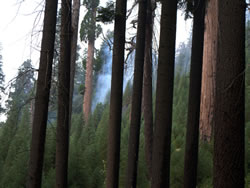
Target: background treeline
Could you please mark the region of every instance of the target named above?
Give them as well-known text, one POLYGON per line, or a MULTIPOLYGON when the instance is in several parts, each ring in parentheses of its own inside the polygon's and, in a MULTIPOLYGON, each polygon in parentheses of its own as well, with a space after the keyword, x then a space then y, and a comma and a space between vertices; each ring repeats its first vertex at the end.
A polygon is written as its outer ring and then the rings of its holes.
MULTIPOLYGON (((77 188, 81 187, 94 188, 106 186, 107 155, 107 136, 109 120, 109 91, 104 101, 95 105, 87 120, 83 116, 83 96, 85 92, 85 88, 87 55, 80 56, 78 52, 75 71, 74 86, 72 105, 72 113, 69 140, 68 183, 68 187, 77 188)), ((27 60, 20 66, 18 74, 16 78, 9 87, 9 92, 8 99, 6 103, 5 112, 7 117, 6 121, 0 124, 0 188, 17 188, 26 187, 30 152, 30 148, 34 107, 34 99, 37 85, 36 76, 36 70, 32 68, 31 60, 27 60)), ((176 188, 183 187, 183 180, 186 126, 187 122, 188 98, 190 65, 191 39, 189 38, 187 42, 183 43, 178 47, 175 57, 174 95, 173 102, 173 119, 171 143, 171 155, 170 188, 176 188)), ((49 106, 46 134, 42 181, 42 187, 47 188, 54 187, 56 180, 56 172, 55 168, 56 154, 56 138, 58 83, 58 67, 59 57, 55 52, 54 57, 49 106)), ((126 171, 127 167, 128 155, 129 131, 131 116, 132 79, 126 83, 123 93, 122 115, 121 136, 119 186, 125 188, 126 171)), ((250 186, 250 74, 250 21, 248 20, 246 24, 246 64, 245 103, 246 113, 245 142, 245 161, 246 187, 250 186)), ((207 188, 212 186, 213 162, 213 140, 209 141, 210 142, 201 140, 199 144, 199 154, 197 180, 198 187, 207 188)), ((110 74, 110 70, 104 70, 111 67, 106 65, 110 62, 112 53, 109 44, 105 40, 96 52, 93 63, 92 100, 98 95, 97 91, 102 92, 98 90, 97 82, 100 75, 110 74)), ((144 131, 144 118, 142 115, 140 138, 138 166, 137 187, 142 188, 150 187, 150 176, 148 173, 145 156, 144 131)), ((56 51, 59 51, 59 30, 57 30, 55 45, 56 51)), ((155 101, 156 95, 155 86, 153 86, 153 109, 155 109, 155 101)), ((1 78, 4 78, 4 74, 0 69, 0 83, 2 85, 1 78)), ((107 38, 112 41, 113 37, 112 33, 108 33, 107 38)), ((157 66, 155 64, 153 72, 155 72, 157 66)), ((60 14, 57 19, 60 20, 60 14)), ((3 62, 1 61, 0 68, 3 62)))

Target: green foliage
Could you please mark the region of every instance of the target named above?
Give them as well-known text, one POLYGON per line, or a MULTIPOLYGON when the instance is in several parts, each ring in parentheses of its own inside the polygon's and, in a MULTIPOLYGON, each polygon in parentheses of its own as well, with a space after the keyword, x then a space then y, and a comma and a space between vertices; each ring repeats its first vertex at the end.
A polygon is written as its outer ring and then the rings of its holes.
POLYGON ((101 34, 102 30, 100 25, 98 23, 96 26, 96 18, 95 14, 96 14, 97 7, 99 4, 99 0, 84 0, 83 3, 87 9, 88 10, 84 17, 84 18, 81 23, 80 32, 80 37, 81 41, 87 42, 88 41, 92 41, 92 42, 101 34))
POLYGON ((96 21, 99 22, 103 22, 101 23, 107 24, 112 23, 115 17, 115 10, 114 3, 113 1, 109 1, 106 3, 106 7, 98 7, 97 12, 98 12, 98 16, 96 17, 96 21))

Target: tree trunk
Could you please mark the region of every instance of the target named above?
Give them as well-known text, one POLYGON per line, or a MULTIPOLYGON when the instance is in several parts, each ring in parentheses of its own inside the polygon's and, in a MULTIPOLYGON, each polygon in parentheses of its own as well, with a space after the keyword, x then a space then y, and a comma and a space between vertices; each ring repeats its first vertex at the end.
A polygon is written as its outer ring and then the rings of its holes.
POLYGON ((153 144, 152 175, 152 188, 169 188, 170 170, 171 133, 172 125, 172 115, 173 93, 174 70, 175 54, 176 25, 177 4, 177 0, 166 0, 162 2, 161 27, 159 54, 156 95, 155 128, 153 144))
POLYGON ((71 50, 71 66, 70 71, 71 69, 70 78, 70 103, 69 107, 70 107, 69 111, 69 115, 70 123, 71 124, 72 105, 72 104, 74 88, 75 67, 76 61, 77 50, 78 32, 79 21, 80 9, 80 0, 73 0, 72 15, 72 33, 71 50))
POLYGON ((112 67, 111 94, 110 101, 110 116, 108 132, 108 139, 107 162, 107 173, 106 188, 117 188, 119 183, 119 173, 120 151, 120 145, 121 117, 122 107, 123 85, 124 58, 125 36, 126 22, 126 18, 127 0, 116 0, 116 6, 114 34, 113 52, 112 67))
POLYGON ((146 29, 147 7, 147 0, 141 0, 139 2, 138 25, 136 40, 136 53, 135 57, 134 76, 133 86, 132 99, 131 113, 130 130, 129 138, 128 153, 128 164, 126 184, 126 188, 136 188, 137 172, 138 155, 139 141, 140 133, 141 115, 142 93, 143 79, 144 60, 145 52, 144 54, 145 48, 145 33, 146 29))
POLYGON ((244 144, 245 128, 245 101, 244 97, 245 93, 245 0, 216 0, 218 26, 217 45, 216 80, 215 106, 214 131, 214 169, 213 184, 214 188, 219 188, 223 187, 232 188, 244 188, 244 162, 245 148, 244 144))
POLYGON ((60 49, 60 58, 58 76, 58 107, 57 118, 56 151, 56 188, 67 188, 67 176, 68 162, 69 140, 69 111, 70 89, 70 79, 71 49, 71 0, 62 0, 61 7, 62 5, 61 12, 61 33, 60 38, 61 42, 60 49))
POLYGON ((215 28, 216 22, 216 12, 215 5, 214 1, 210 0, 207 3, 205 21, 204 47, 203 54, 203 59, 202 82, 201 100, 200 113, 200 136, 201 140, 209 142, 211 140, 212 130, 214 126, 214 109, 215 87, 215 79, 216 47, 216 32, 215 28))
MULTIPOLYGON (((94 47, 95 39, 95 35, 93 35, 94 37, 89 39, 88 42, 88 48, 87 57, 86 68, 85 87, 84 97, 83 104, 83 108, 84 118, 85 122, 88 122, 88 119, 91 112, 92 94, 92 89, 93 71, 94 54, 94 50, 95 46, 94 47)), ((93 14, 93 20, 95 20, 96 16, 96 9, 94 9, 93 14)), ((96 20, 92 23, 95 25, 96 24, 96 20)), ((95 31, 95 26, 94 29, 95 31)))
POLYGON ((147 15, 146 26, 145 47, 145 54, 143 85, 143 109, 144 123, 145 155, 146 162, 147 168, 147 176, 150 181, 151 179, 152 165, 152 161, 153 129, 153 115, 152 94, 152 47, 153 25, 153 19, 154 19, 153 15, 152 4, 155 4, 154 0, 148 0, 147 7, 147 15))
POLYGON ((187 127, 186 138, 185 155, 184 164, 184 188, 195 188, 197 185, 197 169, 198 157, 199 135, 199 129, 200 107, 201 86, 202 70, 203 49, 204 35, 204 26, 205 4, 205 0, 199 1, 201 0, 194 0, 194 6, 195 8, 193 21, 192 48, 191 57, 190 80, 189 90, 188 111, 187 127))
POLYGON ((51 85, 51 78, 54 48, 55 35, 57 12, 57 0, 52 1, 46 0, 44 21, 42 42, 41 46, 40 61, 38 76, 36 96, 35 97, 35 106, 34 117, 32 125, 32 135, 30 155, 28 174, 27 187, 32 188, 41 188, 41 181, 43 164, 44 154, 44 149, 46 133, 46 129, 48 112, 49 94, 51 85))

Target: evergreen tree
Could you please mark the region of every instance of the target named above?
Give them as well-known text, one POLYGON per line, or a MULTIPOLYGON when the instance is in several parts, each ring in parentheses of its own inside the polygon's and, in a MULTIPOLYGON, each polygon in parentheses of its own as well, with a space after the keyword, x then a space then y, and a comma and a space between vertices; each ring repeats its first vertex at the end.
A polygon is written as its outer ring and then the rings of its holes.
POLYGON ((114 188, 118 187, 119 179, 118 181, 119 175, 120 147, 121 116, 122 114, 122 104, 123 82, 124 56, 125 38, 126 20, 126 16, 127 0, 117 0, 116 3, 115 16, 114 39, 113 48, 112 71, 111 89, 110 104, 109 126, 108 129, 108 142, 107 161, 107 165, 106 188, 114 188))
POLYGON ((57 5, 57 0, 53 1, 47 0, 45 3, 45 7, 44 24, 42 42, 41 47, 40 62, 38 76, 37 87, 35 101, 35 106, 34 117, 32 125, 32 135, 30 156, 29 165, 28 180, 27 187, 32 188, 41 188, 42 171, 44 154, 44 149, 46 133, 46 130, 48 111, 49 95, 51 83, 51 77, 53 58, 54 51, 55 31, 56 27, 57 5))
POLYGON ((139 2, 138 21, 138 26, 136 38, 136 50, 134 70, 133 88, 132 97, 131 113, 130 132, 129 136, 128 155, 128 164, 126 184, 126 188, 136 187, 137 173, 137 168, 139 148, 140 127, 141 123, 141 111, 142 97, 143 75, 144 62, 145 50, 145 38, 147 11, 147 6, 148 0, 143 0, 139 2))
POLYGON ((85 89, 83 103, 83 113, 85 121, 88 121, 89 115, 91 111, 92 90, 93 70, 94 53, 95 47, 95 41, 101 32, 101 27, 100 25, 96 25, 96 15, 97 7, 99 4, 99 0, 84 0, 83 3, 87 9, 88 10, 81 24, 80 35, 81 42, 82 41, 88 42, 88 46, 87 59, 86 66, 85 85, 85 89))
POLYGON ((200 1, 198 0, 193 1, 194 6, 192 10, 194 16, 193 21, 193 25, 192 48, 191 60, 190 77, 189 96, 188 107, 188 114, 187 127, 186 140, 184 170, 184 188, 191 188, 196 187, 197 183, 197 176, 198 154, 199 133, 200 109, 201 83, 202 71, 203 46, 204 36, 204 27, 205 5, 205 0, 200 1))
POLYGON ((154 0, 148 0, 147 5, 146 31, 145 42, 145 53, 143 81, 143 110, 144 124, 145 152, 146 162, 148 174, 148 179, 151 179, 152 163, 152 156, 153 134, 153 118, 152 91, 152 63, 153 65, 152 58, 152 45, 154 16, 155 2, 154 0))
POLYGON ((245 91, 245 7, 245 0, 238 1, 240 0, 222 1, 216 1, 216 12, 217 24, 215 25, 217 33, 216 43, 217 47, 216 56, 216 73, 215 106, 214 129, 214 154, 213 185, 215 188, 224 187, 235 187, 244 188, 245 168, 244 164, 245 154, 245 91))
POLYGON ((174 70, 175 52, 176 26, 177 2, 176 0, 166 0, 162 2, 161 26, 160 39, 159 56, 157 78, 156 100, 155 119, 155 128, 153 144, 152 174, 152 188, 169 187, 170 173, 170 153, 172 122, 172 115, 173 93, 174 70))
POLYGON ((56 136, 56 188, 66 188, 68 185, 68 181, 67 177, 68 171, 68 163, 69 141, 69 126, 70 120, 69 116, 70 104, 70 77, 71 55, 71 36, 72 38, 71 29, 71 12, 72 0, 62 0, 61 17, 60 50, 60 58, 58 74, 58 108, 56 136))

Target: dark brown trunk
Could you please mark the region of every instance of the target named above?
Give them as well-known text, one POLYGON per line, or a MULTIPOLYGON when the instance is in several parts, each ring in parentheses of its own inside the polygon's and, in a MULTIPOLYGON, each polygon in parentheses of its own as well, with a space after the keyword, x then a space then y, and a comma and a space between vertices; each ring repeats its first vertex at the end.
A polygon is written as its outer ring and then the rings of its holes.
POLYGON ((60 56, 58 76, 58 107, 57 118, 56 151, 56 188, 67 188, 67 176, 68 162, 69 140, 69 111, 70 89, 70 78, 71 42, 71 0, 62 0, 61 7, 61 33, 60 38, 61 42, 60 49, 60 56))
POLYGON ((216 22, 216 10, 214 1, 210 0, 207 3, 206 9, 204 39, 203 61, 202 80, 201 102, 200 111, 200 137, 202 141, 210 141, 212 134, 212 130, 214 126, 214 109, 215 87, 215 75, 216 53, 216 32, 215 28, 216 22))
POLYGON ((244 188, 244 147, 245 116, 245 111, 244 107, 245 103, 244 97, 245 87, 245 0, 216 0, 218 26, 217 45, 216 80, 215 107, 214 130, 214 163, 213 184, 214 188, 219 188, 223 187, 232 188, 244 188))
MULTIPOLYGON (((72 33, 71 50, 71 62, 70 85, 70 103, 69 116, 70 122, 71 120, 72 108, 72 104, 74 88, 75 67, 76 61, 77 50, 78 32, 79 21, 80 9, 80 0, 73 0, 72 13, 72 33)), ((71 121, 70 123, 71 125, 71 121)))
POLYGON ((34 117, 32 125, 32 135, 30 155, 28 174, 27 187, 30 188, 41 188, 41 181, 43 164, 44 154, 44 149, 46 133, 46 129, 48 112, 49 94, 51 85, 51 78, 53 58, 54 51, 55 31, 56 27, 57 7, 58 2, 55 0, 54 1, 46 0, 44 21, 42 42, 41 46, 40 61, 38 76, 37 87, 35 99, 35 106, 34 117))
POLYGON ((116 2, 114 36, 113 52, 112 67, 111 93, 110 104, 110 119, 108 131, 108 140, 107 161, 107 165, 106 188, 117 188, 119 183, 119 173, 120 151, 120 144, 121 118, 122 106, 123 84, 124 57, 125 37, 126 22, 126 18, 127 0, 117 0, 116 2))
POLYGON ((138 153, 139 144, 141 117, 142 92, 143 80, 144 58, 145 52, 144 54, 145 48, 145 36, 147 12, 147 0, 141 0, 139 2, 138 25, 136 40, 136 53, 135 57, 134 76, 133 84, 132 99, 131 114, 130 129, 128 149, 128 164, 126 184, 126 188, 136 188, 137 173, 138 153))
POLYGON ((155 2, 151 0, 148 0, 147 7, 147 15, 146 26, 145 47, 144 73, 143 84, 143 109, 144 123, 145 155, 146 162, 147 168, 147 176, 149 180, 151 180, 152 162, 152 156, 153 134, 153 120, 152 99, 152 47, 153 25, 153 15, 152 4, 155 2))
MULTIPOLYGON (((92 94, 92 89, 93 71, 94 53, 94 48, 95 38, 90 38, 88 41, 88 48, 87 57, 86 68, 85 85, 85 89, 83 103, 83 108, 84 118, 85 122, 88 122, 88 119, 91 112, 92 94)), ((94 9, 93 14, 93 19, 94 21, 96 17, 96 9, 94 9)), ((94 25, 96 24, 95 20, 93 23, 94 25)), ((94 29, 92 30, 95 30, 95 26, 94 29)), ((96 36, 94 35, 93 35, 94 37, 96 36)))
POLYGON ((170 170, 171 133, 172 125, 172 115, 173 93, 174 70, 175 54, 176 25, 177 4, 177 0, 166 0, 162 2, 161 27, 160 41, 158 66, 157 81, 156 99, 155 124, 155 128, 153 144, 152 175, 152 188, 169 188, 170 170))
POLYGON ((194 11, 192 41, 191 61, 190 76, 189 96, 188 105, 188 117, 187 121, 186 144, 185 148, 184 171, 184 188, 195 188, 197 185, 197 171, 198 157, 199 135, 199 128, 200 106, 201 87, 202 69, 203 50, 204 34, 204 26, 205 4, 205 0, 196 0, 194 5, 195 9, 194 11))

